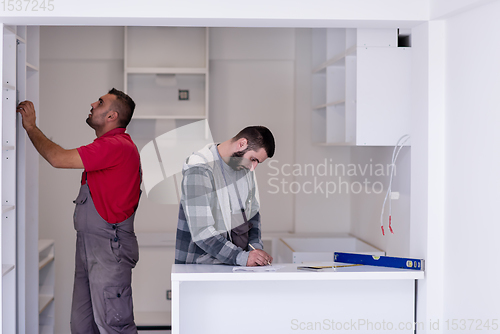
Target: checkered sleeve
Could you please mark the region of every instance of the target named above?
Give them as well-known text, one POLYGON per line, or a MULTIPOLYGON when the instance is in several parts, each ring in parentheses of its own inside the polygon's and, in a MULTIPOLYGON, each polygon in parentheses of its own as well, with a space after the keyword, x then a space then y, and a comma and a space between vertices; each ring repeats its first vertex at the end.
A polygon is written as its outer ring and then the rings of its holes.
POLYGON ((249 244, 250 244, 257 249, 263 249, 263 244, 261 238, 261 230, 260 213, 258 212, 253 218, 248 221, 251 222, 253 226, 252 227, 249 231, 249 244))
POLYGON ((251 178, 252 182, 251 186, 252 192, 252 198, 251 217, 249 220, 253 225, 249 232, 249 243, 257 249, 263 249, 263 244, 261 238, 261 219, 259 211, 260 207, 259 203, 257 200, 256 193, 257 189, 253 179, 255 178, 251 178))
POLYGON ((210 172, 206 169, 201 167, 192 167, 184 172, 184 176, 182 184, 182 189, 184 197, 184 209, 186 218, 193 241, 198 247, 211 256, 223 263, 233 265, 237 265, 236 257, 244 250, 235 245, 226 238, 227 232, 223 224, 214 219, 215 212, 219 207, 217 200, 217 196, 213 180, 210 176, 210 172))

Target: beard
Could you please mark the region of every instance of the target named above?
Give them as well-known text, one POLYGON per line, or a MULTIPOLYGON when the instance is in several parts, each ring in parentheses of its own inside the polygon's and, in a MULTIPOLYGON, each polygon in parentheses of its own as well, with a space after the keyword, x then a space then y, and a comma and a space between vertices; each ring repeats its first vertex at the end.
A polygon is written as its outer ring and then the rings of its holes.
POLYGON ((92 114, 92 110, 91 109, 91 114, 87 117, 86 122, 92 129, 96 130, 102 127, 104 123, 104 119, 105 119, 107 114, 92 114))
POLYGON ((242 151, 234 152, 229 159, 228 164, 232 169, 237 170, 237 171, 242 169, 243 168, 247 168, 243 163, 244 158, 243 157, 246 152, 250 150, 249 149, 248 147, 242 151))
POLYGON ((92 123, 90 115, 89 115, 86 120, 86 123, 91 127, 92 127, 92 123))

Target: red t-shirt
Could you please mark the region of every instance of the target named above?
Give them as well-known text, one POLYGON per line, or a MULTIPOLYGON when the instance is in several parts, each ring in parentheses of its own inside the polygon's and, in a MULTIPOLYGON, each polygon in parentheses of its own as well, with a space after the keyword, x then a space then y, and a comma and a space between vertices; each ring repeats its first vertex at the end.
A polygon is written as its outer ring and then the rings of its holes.
POLYGON ((125 133, 125 128, 116 128, 95 139, 91 144, 77 148, 85 169, 82 175, 82 185, 87 181, 95 207, 100 216, 109 223, 119 223, 130 217, 135 211, 138 205, 140 193, 141 174, 140 169, 140 157, 137 149, 130 136, 125 133))

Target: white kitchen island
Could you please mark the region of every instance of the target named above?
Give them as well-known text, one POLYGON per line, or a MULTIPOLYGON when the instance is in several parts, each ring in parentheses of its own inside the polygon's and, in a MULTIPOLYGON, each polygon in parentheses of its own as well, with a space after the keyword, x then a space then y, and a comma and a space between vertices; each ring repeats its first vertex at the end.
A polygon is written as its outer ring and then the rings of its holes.
POLYGON ((298 270, 296 264, 276 264, 284 267, 274 272, 232 272, 233 266, 217 265, 177 265, 172 265, 172 333, 180 334, 239 333, 316 333, 332 331, 338 333, 414 333, 413 326, 415 319, 415 279, 424 279, 424 271, 418 271, 368 266, 357 266, 323 270, 318 272, 298 270))

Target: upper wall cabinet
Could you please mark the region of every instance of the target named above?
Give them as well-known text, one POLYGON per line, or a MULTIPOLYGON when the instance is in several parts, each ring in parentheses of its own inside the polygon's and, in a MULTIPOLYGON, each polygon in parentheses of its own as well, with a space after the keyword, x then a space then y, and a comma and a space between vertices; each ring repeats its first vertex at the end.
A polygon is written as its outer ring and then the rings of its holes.
POLYGON ((124 78, 126 92, 133 98, 137 105, 133 119, 196 120, 208 118, 208 28, 164 27, 125 27, 125 33, 124 78))
POLYGON ((345 145, 394 146, 401 136, 410 133, 410 123, 411 47, 398 47, 398 29, 313 29, 312 70, 312 110, 313 142, 319 145, 345 145))

